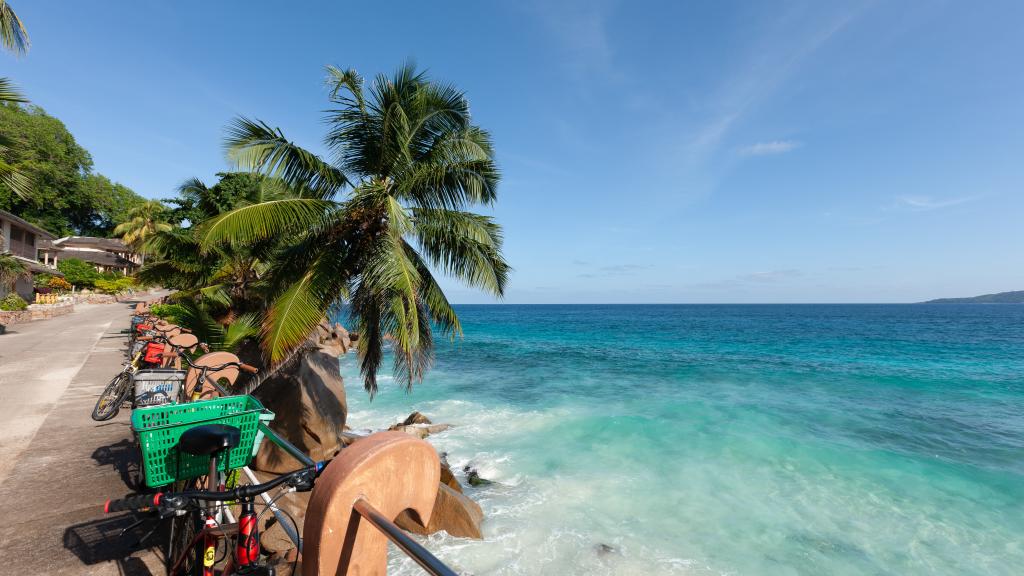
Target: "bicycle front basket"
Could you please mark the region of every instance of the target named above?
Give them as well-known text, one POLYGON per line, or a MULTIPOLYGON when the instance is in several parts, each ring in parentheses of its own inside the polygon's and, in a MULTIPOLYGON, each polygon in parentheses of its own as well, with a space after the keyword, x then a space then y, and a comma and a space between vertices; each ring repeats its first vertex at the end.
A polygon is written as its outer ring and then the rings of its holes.
POLYGON ((253 455, 253 450, 261 415, 274 416, 255 398, 247 395, 226 397, 180 404, 171 404, 134 410, 132 414, 132 427, 138 436, 146 484, 151 487, 163 486, 175 481, 194 478, 207 474, 209 470, 209 457, 191 455, 178 451, 177 446, 181 435, 187 430, 200 425, 216 423, 237 427, 241 432, 240 444, 229 451, 219 464, 219 469, 227 471, 248 465, 253 455))

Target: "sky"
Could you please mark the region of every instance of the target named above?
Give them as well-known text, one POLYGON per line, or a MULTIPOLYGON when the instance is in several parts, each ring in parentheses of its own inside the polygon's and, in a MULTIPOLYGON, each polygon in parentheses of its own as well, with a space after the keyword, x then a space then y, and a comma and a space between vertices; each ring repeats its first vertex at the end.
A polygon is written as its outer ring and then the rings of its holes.
MULTIPOLYGON (((263 2, 9 0, 29 30, 33 46, 27 56, 0 55, 0 76, 9 76, 31 100, 62 120, 93 157, 96 170, 148 197, 167 198, 188 177, 215 183, 215 174, 230 169, 221 144, 227 122, 239 115, 265 120, 299 143, 322 153, 325 65, 332 64, 371 76, 392 71, 407 59, 466 92, 475 122, 492 133, 503 176, 495 206, 483 209, 504 226, 506 257, 514 268, 505 303, 615 303, 900 302, 1024 289, 1024 43, 1022 2, 619 1, 263 2)), ((455 303, 494 302, 493 298, 446 280, 446 291, 455 303)))

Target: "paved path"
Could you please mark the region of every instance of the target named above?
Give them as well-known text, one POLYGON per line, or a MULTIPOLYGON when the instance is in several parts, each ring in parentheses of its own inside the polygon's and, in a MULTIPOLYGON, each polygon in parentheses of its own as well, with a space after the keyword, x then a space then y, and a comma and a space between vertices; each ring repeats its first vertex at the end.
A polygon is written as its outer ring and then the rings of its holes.
POLYGON ((119 332, 129 326, 131 304, 79 305, 73 314, 44 321, 10 326, 7 334, 0 337, 0 512, 0 572, 2 576, 20 574, 163 574, 163 569, 156 555, 146 550, 134 553, 129 547, 141 531, 120 538, 118 532, 130 522, 126 517, 104 517, 101 510, 104 500, 131 492, 124 480, 135 459, 127 410, 108 422, 96 423, 89 417, 96 398, 124 360, 125 337, 119 332))

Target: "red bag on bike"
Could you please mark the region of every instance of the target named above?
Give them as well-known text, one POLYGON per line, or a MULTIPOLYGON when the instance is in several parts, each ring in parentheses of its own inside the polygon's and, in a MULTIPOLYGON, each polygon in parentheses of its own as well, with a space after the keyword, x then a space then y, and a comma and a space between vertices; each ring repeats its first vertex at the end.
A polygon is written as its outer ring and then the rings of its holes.
POLYGON ((148 342, 145 349, 144 360, 146 363, 157 364, 161 363, 164 350, 164 346, 162 344, 154 342, 148 342))
POLYGON ((138 324, 136 327, 136 332, 139 334, 143 334, 143 333, 153 329, 153 326, 149 324, 138 324))

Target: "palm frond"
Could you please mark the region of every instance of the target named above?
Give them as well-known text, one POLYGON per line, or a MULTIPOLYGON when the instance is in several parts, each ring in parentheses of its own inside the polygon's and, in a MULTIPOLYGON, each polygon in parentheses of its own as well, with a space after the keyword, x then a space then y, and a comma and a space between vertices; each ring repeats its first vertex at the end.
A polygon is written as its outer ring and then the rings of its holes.
POLYGON ((28 101, 17 89, 8 78, 0 77, 0 102, 13 102, 22 103, 28 101))
POLYGON ((244 206, 211 219, 200 225, 198 231, 202 247, 207 249, 218 243, 227 241, 244 244, 286 234, 302 232, 322 226, 337 205, 333 202, 311 198, 287 198, 244 206))
POLYGON ((415 221, 415 235, 421 250, 429 262, 471 286, 483 289, 497 296, 503 295, 511 269, 501 254, 502 240, 501 228, 488 217, 467 212, 439 209, 419 208, 413 210, 415 221))
POLYGON ((349 181, 341 170, 325 162, 314 154, 287 140, 281 131, 273 128, 263 122, 240 117, 229 123, 225 144, 229 158, 242 168, 282 179, 290 185, 305 188, 315 193, 317 198, 326 199, 334 197, 349 181))
POLYGON ((27 53, 31 44, 26 28, 6 0, 0 0, 0 43, 7 49, 19 55, 27 53))

